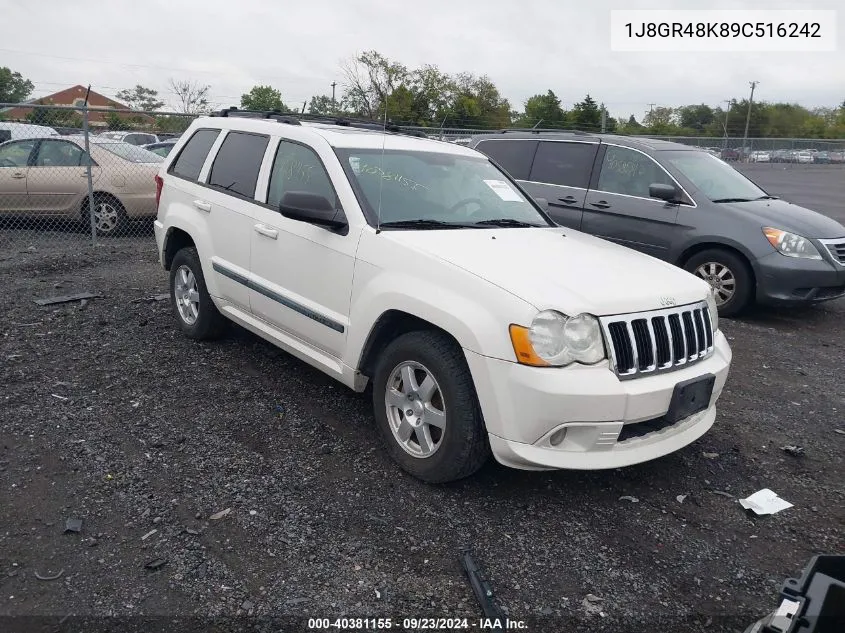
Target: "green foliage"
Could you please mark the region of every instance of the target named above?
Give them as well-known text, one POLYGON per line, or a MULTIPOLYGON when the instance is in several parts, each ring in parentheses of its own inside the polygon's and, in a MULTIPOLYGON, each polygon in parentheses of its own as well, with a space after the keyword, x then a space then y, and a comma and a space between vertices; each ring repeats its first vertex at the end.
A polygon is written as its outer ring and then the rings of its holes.
POLYGON ((180 134, 188 128, 193 119, 192 117, 186 116, 165 115, 161 116, 157 116, 155 120, 155 129, 159 132, 180 134))
POLYGON ((524 103, 524 115, 515 121, 516 127, 561 127, 566 125, 567 113, 563 110, 560 100, 551 89, 545 94, 538 94, 531 97, 524 103))
POLYGON ((115 112, 107 112, 103 118, 109 129, 115 131, 129 130, 132 127, 128 119, 123 117, 115 112))
POLYGON ((250 92, 241 96, 241 108, 250 110, 269 111, 277 110, 281 112, 288 112, 291 110, 283 103, 280 91, 268 85, 258 85, 252 88, 250 92))
POLYGON ((116 95, 117 100, 129 106, 130 109, 145 111, 154 111, 159 109, 164 106, 164 102, 158 99, 158 91, 137 84, 134 88, 121 90, 116 95))
POLYGON ((601 131, 601 110, 588 93, 583 101, 575 104, 569 116, 569 120, 574 128, 587 131, 601 131))
POLYGON ((338 114, 339 104, 333 103, 332 98, 326 95, 319 95, 311 98, 307 110, 309 114, 320 115, 338 114))
POLYGON ((0 103, 19 103, 25 101, 31 94, 34 89, 34 85, 30 80, 26 79, 18 72, 13 72, 9 67, 0 67, 0 103))
POLYGON ((48 107, 43 100, 38 102, 40 107, 33 108, 25 117, 28 122, 38 125, 42 125, 50 127, 66 127, 81 128, 83 125, 83 118, 77 111, 70 109, 60 109, 48 107))

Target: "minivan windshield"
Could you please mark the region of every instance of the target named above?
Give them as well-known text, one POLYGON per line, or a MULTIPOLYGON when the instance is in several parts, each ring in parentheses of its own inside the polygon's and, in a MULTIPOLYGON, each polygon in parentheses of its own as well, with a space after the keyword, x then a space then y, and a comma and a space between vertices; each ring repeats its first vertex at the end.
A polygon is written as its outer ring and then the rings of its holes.
POLYGON ((705 151, 691 150, 671 150, 660 152, 659 157, 668 162, 682 173, 705 197, 714 202, 745 202, 769 197, 765 192, 727 163, 705 151))
POLYGON ((417 229, 552 226, 503 173, 485 158, 445 153, 424 151, 338 148, 336 152, 371 223, 384 227, 417 229))

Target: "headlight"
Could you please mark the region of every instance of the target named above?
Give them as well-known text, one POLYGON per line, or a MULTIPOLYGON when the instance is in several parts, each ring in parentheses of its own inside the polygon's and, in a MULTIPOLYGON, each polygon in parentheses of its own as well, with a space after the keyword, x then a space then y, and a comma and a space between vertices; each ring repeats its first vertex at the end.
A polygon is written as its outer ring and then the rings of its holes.
POLYGON ((510 329, 511 338, 519 363, 540 366, 562 366, 577 362, 588 364, 593 364, 605 358, 605 349, 598 320, 591 315, 583 314, 573 317, 569 317, 553 310, 547 310, 537 314, 529 328, 513 325, 510 329))
POLYGON ((719 328, 719 321, 718 310, 715 299, 715 289, 711 288, 708 293, 707 302, 708 309, 710 317, 712 333, 715 333, 719 328))
POLYGON ((768 227, 764 227, 763 232, 772 246, 782 254, 791 257, 821 260, 822 258, 815 246, 807 239, 799 235, 778 229, 768 227))

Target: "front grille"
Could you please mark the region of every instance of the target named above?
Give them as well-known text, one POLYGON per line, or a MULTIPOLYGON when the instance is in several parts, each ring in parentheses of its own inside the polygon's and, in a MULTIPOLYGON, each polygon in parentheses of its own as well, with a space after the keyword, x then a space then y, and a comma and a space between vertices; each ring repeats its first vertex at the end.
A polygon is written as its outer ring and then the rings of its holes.
POLYGON ((821 240, 825 245, 835 260, 841 264, 845 265, 845 240, 821 240))
POLYGON ((641 375, 668 371, 697 362, 710 355, 713 350, 713 336, 710 317, 706 301, 685 306, 661 310, 600 318, 610 353, 614 370, 620 378, 631 378, 641 375))

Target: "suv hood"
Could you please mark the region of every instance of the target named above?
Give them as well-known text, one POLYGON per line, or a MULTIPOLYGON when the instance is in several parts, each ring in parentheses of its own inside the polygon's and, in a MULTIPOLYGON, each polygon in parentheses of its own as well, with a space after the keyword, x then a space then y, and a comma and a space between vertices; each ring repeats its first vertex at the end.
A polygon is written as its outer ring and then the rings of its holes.
POLYGON ((465 270, 507 291, 541 310, 554 309, 572 315, 584 312, 600 316, 660 309, 666 305, 681 305, 703 300, 709 295, 709 284, 675 266, 627 248, 569 229, 509 228, 505 229, 470 229, 387 231, 382 233, 405 248, 432 256, 465 270))
POLYGON ((758 200, 740 203, 723 203, 716 206, 727 207, 731 212, 759 222, 761 226, 768 226, 792 232, 807 238, 824 239, 845 237, 845 227, 838 222, 824 215, 806 208, 779 199, 777 200, 758 200))

